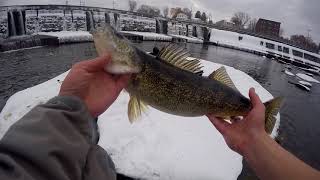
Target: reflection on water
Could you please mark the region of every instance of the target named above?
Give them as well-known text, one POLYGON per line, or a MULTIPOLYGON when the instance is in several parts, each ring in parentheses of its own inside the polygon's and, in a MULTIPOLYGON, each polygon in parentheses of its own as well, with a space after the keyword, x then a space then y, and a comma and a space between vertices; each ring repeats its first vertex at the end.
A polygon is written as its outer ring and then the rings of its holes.
MULTIPOLYGON (((303 91, 288 83, 288 81, 294 79, 294 77, 290 77, 281 72, 285 68, 282 64, 251 54, 239 51, 213 46, 205 46, 197 44, 187 44, 186 47, 194 57, 195 57, 231 66, 247 73, 260 83, 270 92, 275 96, 284 96, 286 100, 284 105, 281 110, 281 123, 279 133, 279 140, 281 145, 309 164, 320 170, 320 153, 317 152, 320 148, 320 142, 318 139, 320 136, 320 85, 314 84, 310 93, 303 91)), ((71 65, 78 61, 95 57, 96 53, 92 43, 86 43, 82 44, 74 44, 57 47, 47 47, 14 52, 10 53, 0 53, 0 108, 1 110, 9 96, 16 92, 48 80, 69 69, 71 65)), ((145 42, 136 45, 147 51, 151 52, 154 45, 160 45, 164 43, 145 42)), ((292 72, 297 73, 299 69, 293 68, 292 72)))

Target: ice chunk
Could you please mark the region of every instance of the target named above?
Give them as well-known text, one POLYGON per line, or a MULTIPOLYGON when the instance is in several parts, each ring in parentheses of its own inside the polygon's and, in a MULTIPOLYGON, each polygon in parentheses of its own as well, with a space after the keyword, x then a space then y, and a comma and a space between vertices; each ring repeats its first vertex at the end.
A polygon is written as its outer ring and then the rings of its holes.
POLYGON ((285 70, 285 72, 284 70, 285 74, 289 75, 290 76, 295 76, 292 72, 285 70))
POLYGON ((310 82, 320 83, 319 81, 314 78, 307 75, 305 74, 299 73, 295 75, 302 79, 310 82))
POLYGON ((304 81, 299 81, 299 83, 309 87, 313 86, 312 85, 311 83, 304 81))

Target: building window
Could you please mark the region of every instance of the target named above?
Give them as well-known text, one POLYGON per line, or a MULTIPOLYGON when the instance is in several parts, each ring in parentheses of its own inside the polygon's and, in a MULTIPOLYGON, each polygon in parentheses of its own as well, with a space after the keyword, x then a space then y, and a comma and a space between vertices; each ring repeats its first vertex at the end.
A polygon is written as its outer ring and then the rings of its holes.
POLYGON ((309 54, 305 53, 304 54, 304 58, 311 61, 318 62, 318 58, 309 54))
POLYGON ((275 45, 271 43, 266 43, 266 47, 269 49, 275 49, 275 45))
POLYGON ((282 52, 282 46, 278 46, 278 51, 282 52))
POLYGON ((260 45, 263 46, 264 44, 264 42, 262 41, 260 41, 260 45))
POLYGON ((283 47, 283 52, 289 54, 289 48, 285 47, 283 47))
POLYGON ((303 57, 303 53, 299 51, 294 50, 292 51, 294 56, 301 57, 302 58, 303 57))

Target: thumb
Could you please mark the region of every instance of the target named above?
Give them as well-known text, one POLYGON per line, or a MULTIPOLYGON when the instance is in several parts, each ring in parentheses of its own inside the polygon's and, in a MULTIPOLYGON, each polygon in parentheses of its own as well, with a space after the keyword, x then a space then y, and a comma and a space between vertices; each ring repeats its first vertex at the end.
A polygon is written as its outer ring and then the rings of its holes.
POLYGON ((254 88, 250 88, 249 92, 249 96, 252 104, 254 108, 255 107, 259 107, 263 106, 263 104, 259 97, 255 92, 255 89, 254 88))

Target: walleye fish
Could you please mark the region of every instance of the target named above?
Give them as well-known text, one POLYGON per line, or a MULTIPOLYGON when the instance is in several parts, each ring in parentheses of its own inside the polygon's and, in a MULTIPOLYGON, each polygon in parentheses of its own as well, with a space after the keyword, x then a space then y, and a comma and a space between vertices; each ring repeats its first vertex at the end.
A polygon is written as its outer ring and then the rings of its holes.
MULTIPOLYGON (((128 117, 131 123, 138 119, 145 110, 150 106, 164 112, 180 116, 191 117, 202 116, 208 114, 213 114, 218 117, 229 118, 235 116, 245 116, 252 108, 250 100, 242 95, 236 88, 223 66, 215 71, 207 77, 202 77, 201 64, 198 59, 193 59, 187 58, 191 55, 183 48, 171 44, 166 46, 155 56, 148 54, 132 45, 129 41, 117 32, 110 26, 106 26, 92 32, 94 39, 95 46, 99 55, 110 53, 112 57, 110 64, 105 69, 108 73, 118 74, 133 73, 132 77, 126 90, 130 95, 130 99, 128 105, 128 117)), ((271 133, 276 120, 275 116, 278 112, 281 104, 282 98, 276 98, 263 104, 266 106, 265 122, 266 132, 271 133)))

